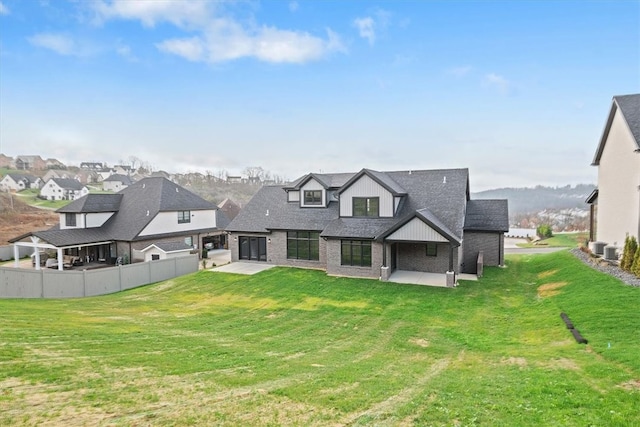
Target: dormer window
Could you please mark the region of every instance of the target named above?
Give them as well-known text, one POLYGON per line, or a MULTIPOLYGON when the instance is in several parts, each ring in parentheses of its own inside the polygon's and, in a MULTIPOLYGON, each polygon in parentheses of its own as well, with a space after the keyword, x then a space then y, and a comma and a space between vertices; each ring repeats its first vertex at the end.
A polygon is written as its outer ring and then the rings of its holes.
POLYGON ((305 206, 312 205, 321 205, 322 203, 322 190, 305 190, 304 193, 304 204, 305 206))
POLYGON ((65 216, 65 225, 68 227, 75 227, 77 223, 76 222, 76 214, 74 213, 66 213, 65 216))
POLYGON ((379 217, 379 197, 353 197, 353 217, 379 217))

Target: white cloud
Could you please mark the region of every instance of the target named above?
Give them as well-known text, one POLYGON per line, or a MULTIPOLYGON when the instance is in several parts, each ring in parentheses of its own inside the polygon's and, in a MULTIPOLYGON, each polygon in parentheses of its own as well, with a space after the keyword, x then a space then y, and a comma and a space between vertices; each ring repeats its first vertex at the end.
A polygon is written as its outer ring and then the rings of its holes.
POLYGON ((352 24, 358 29, 360 37, 367 39, 370 45, 374 45, 376 38, 375 27, 375 23, 372 17, 368 16, 363 18, 356 18, 352 24))
MULTIPOLYGON (((180 56, 188 60, 215 63, 245 58, 253 58, 270 63, 302 63, 320 59, 333 52, 346 52, 345 48, 337 34, 329 29, 325 38, 313 35, 307 32, 287 30, 270 26, 244 25, 237 20, 221 13, 222 3, 213 2, 208 0, 152 1, 104 0, 97 3, 95 10, 101 20, 116 19, 138 20, 145 26, 150 28, 161 22, 167 22, 189 32, 188 36, 168 39, 155 44, 160 51, 180 56)), ((297 1, 292 1, 289 5, 291 10, 297 9, 297 1)))
POLYGON ((77 46, 73 39, 65 35, 53 33, 40 33, 28 38, 29 42, 34 45, 52 50, 57 53, 63 55, 73 55, 77 54, 76 50, 77 46))
POLYGON ((9 8, 1 2, 0 3, 0 15, 8 15, 10 12, 9 8))
POLYGON ((132 52, 131 47, 125 44, 118 44, 115 48, 116 53, 122 57, 132 62, 137 62, 138 60, 132 52))
POLYGON ((175 54, 183 57, 191 61, 201 61, 204 57, 204 48, 202 40, 197 37, 191 38, 167 40, 155 46, 162 51, 175 54))
POLYGON ((465 76, 472 70, 472 66, 461 66, 457 67, 454 67, 448 70, 447 72, 452 75, 456 77, 461 77, 465 76))
POLYGON ((502 76, 494 73, 490 73, 485 76, 483 82, 486 86, 494 87, 498 89, 502 94, 507 94, 511 92, 512 88, 512 83, 502 76))
POLYGON ((119 19, 123 19, 140 20, 145 27, 154 27, 157 23, 164 22, 169 22, 182 28, 203 25, 207 21, 213 2, 206 0, 199 0, 195 1, 183 0, 178 1, 174 0, 154 1, 106 0, 96 2, 94 8, 100 20, 119 19))
POLYGON ((298 2, 296 1, 290 1, 289 4, 289 9, 291 12, 295 12, 298 10, 299 6, 298 2))

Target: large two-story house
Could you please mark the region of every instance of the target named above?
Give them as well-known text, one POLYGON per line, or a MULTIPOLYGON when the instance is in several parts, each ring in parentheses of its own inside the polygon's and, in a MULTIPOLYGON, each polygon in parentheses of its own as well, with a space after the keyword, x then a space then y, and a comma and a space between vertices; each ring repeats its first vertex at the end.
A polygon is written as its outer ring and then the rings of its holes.
POLYGON ((613 97, 611 108, 593 160, 592 165, 598 167, 598 188, 587 198, 587 203, 591 204, 591 227, 590 240, 621 249, 627 235, 640 238, 640 93, 613 97))
POLYGON ((72 178, 49 178, 42 186, 39 193, 40 197, 46 200, 74 200, 89 194, 89 189, 79 181, 72 178))
MULTIPOLYGON (((32 247, 38 251, 55 250, 60 260, 63 255, 77 256, 82 260, 113 263, 119 258, 133 262, 146 260, 144 250, 153 245, 160 248, 166 247, 199 249, 203 247, 203 242, 223 234, 223 230, 228 221, 215 205, 164 178, 146 178, 114 194, 89 194, 57 210, 60 218, 59 225, 45 231, 32 232, 10 240, 14 245, 32 247)), ((57 266, 62 270, 62 263, 57 266)))
POLYGON ((502 265, 504 261, 504 233, 509 230, 507 200, 470 200, 468 169, 458 169, 379 172, 367 168, 356 173, 308 174, 287 186, 263 186, 227 227, 232 261, 252 261, 325 270, 329 275, 336 275, 388 279, 395 269, 449 274, 449 280, 455 280, 455 273, 476 273, 479 252, 483 254, 484 265, 502 265))

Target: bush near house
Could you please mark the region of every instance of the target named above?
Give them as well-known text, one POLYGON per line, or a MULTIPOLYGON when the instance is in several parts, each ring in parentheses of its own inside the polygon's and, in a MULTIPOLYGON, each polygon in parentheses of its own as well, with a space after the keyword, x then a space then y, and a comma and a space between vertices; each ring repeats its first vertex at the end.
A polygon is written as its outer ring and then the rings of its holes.
POLYGON ((548 238, 553 237, 552 227, 548 224, 542 224, 536 228, 536 233, 538 237, 543 238, 548 238))
POLYGON ((627 235, 625 241, 623 255, 620 263, 620 267, 627 272, 631 272, 634 261, 635 255, 638 248, 638 243, 635 237, 627 235))

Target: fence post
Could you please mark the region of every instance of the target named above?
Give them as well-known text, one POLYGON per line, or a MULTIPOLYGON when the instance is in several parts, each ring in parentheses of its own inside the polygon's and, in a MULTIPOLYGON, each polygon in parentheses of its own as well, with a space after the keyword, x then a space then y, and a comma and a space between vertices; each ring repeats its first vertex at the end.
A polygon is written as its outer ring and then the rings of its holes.
POLYGON ((118 265, 119 273, 119 290, 122 291, 123 278, 122 277, 122 265, 118 265))

